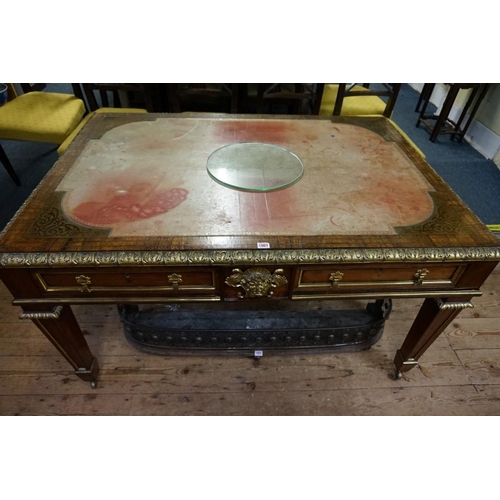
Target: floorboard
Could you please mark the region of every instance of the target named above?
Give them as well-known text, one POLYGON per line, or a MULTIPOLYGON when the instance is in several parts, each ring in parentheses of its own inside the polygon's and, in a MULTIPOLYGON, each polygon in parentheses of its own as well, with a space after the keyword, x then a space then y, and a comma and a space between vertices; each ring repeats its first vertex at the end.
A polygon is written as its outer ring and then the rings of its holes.
POLYGON ((32 323, 18 320, 19 308, 11 307, 11 295, 0 282, 0 415, 471 415, 500 415, 500 271, 498 267, 483 287, 483 296, 474 299, 475 308, 461 313, 423 356, 418 368, 404 374, 402 379, 394 381, 392 360, 408 329, 422 301, 414 299, 396 301, 382 339, 368 351, 339 354, 266 355, 258 362, 248 357, 204 356, 153 356, 138 351, 125 340, 115 306, 76 306, 74 310, 93 352, 99 357, 101 372, 98 388, 94 390, 73 375, 70 367, 32 323))

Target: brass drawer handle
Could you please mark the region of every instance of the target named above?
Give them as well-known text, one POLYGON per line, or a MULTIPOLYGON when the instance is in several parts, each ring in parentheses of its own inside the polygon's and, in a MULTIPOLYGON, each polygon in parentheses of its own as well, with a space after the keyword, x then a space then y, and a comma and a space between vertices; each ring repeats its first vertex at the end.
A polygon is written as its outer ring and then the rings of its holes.
POLYGON ((427 269, 423 268, 417 270, 413 277, 414 277, 414 284, 417 285, 422 285, 423 283, 424 278, 429 274, 429 271, 427 269))
POLYGON ((337 288, 339 287, 339 283, 342 279, 344 275, 345 274, 339 271, 337 271, 335 272, 330 274, 329 281, 332 281, 331 288, 337 288))
POLYGON ((44 319, 58 319, 62 311, 63 307, 62 304, 58 306, 54 307, 53 311, 49 312, 24 312, 18 317, 21 319, 39 320, 44 319))
POLYGON ((91 283, 91 279, 89 277, 82 275, 80 275, 75 278, 78 285, 82 287, 80 291, 83 293, 84 292, 90 293, 91 291, 90 287, 91 283))
POLYGON ((168 276, 168 281, 172 286, 174 291, 178 291, 180 288, 180 283, 182 283, 182 275, 174 273, 168 276))

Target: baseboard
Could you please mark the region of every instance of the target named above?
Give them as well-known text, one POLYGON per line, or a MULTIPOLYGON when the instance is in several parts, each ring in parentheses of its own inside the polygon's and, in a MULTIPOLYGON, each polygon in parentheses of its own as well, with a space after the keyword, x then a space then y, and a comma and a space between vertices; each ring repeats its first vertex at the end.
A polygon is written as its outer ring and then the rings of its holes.
POLYGON ((493 159, 494 163, 496 164, 499 169, 500 169, 500 149, 499 151, 495 157, 493 159))
MULTIPOLYGON (((465 136, 465 140, 487 159, 494 159, 500 149, 500 137, 480 122, 474 119, 473 120, 465 136)), ((452 119, 457 119, 461 111, 459 108, 456 116, 451 116, 452 119)), ((469 119, 467 114, 465 120, 469 119)), ((452 114, 454 111, 452 108, 452 114)))
MULTIPOLYGON (((500 150, 500 137, 494 132, 474 118, 465 136, 465 140, 481 154, 488 159, 495 159, 495 163, 500 167, 500 158, 495 158, 498 154, 500 150)), ((439 113, 447 93, 447 89, 436 84, 430 100, 438 108, 436 113, 439 113)), ((463 110, 457 106, 453 106, 449 116, 451 120, 457 120, 463 110)), ((421 92, 423 84, 413 83, 408 84, 417 91, 421 92)), ((468 121, 469 115, 465 115, 464 122, 468 121)))

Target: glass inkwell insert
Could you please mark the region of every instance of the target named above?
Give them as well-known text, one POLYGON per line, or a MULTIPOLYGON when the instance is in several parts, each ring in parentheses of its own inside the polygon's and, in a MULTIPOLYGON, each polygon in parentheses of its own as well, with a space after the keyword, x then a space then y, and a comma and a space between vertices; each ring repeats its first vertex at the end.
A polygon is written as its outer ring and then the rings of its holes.
POLYGON ((221 147, 212 153, 207 160, 207 170, 210 176, 217 182, 227 187, 245 191, 262 192, 277 190, 292 185, 302 177, 304 171, 303 164, 298 156, 285 148, 273 144, 254 142, 236 143, 221 147))

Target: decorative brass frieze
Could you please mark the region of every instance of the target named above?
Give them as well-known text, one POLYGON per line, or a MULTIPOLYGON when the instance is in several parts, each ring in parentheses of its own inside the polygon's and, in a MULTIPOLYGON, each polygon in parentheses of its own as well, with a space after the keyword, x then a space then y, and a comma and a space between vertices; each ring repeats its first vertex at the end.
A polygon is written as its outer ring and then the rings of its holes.
POLYGON ((229 286, 242 288, 244 293, 238 291, 238 298, 253 298, 270 297, 274 294, 272 289, 288 284, 287 278, 279 273, 283 273, 283 269, 276 269, 272 275, 267 269, 261 268, 251 268, 244 272, 239 269, 234 269, 233 274, 224 281, 229 286))
POLYGON ((329 281, 331 281, 331 288, 337 288, 339 287, 339 283, 342 279, 344 275, 345 274, 339 271, 337 271, 335 272, 330 274, 329 281))
POLYGON ((80 291, 83 293, 84 292, 90 293, 91 291, 90 287, 91 283, 91 279, 89 277, 82 275, 80 275, 75 278, 78 285, 82 287, 80 291))
POLYGON ((174 273, 170 275, 168 275, 168 282, 173 285, 172 286, 174 291, 178 291, 180 283, 182 283, 182 275, 181 275, 174 273))
POLYGON ((414 281, 415 285, 422 285, 423 283, 424 278, 429 274, 429 271, 427 269, 423 268, 424 269, 418 269, 414 275, 414 281))
POLYGON ((442 299, 439 298, 435 299, 435 300, 439 308, 439 309, 444 310, 455 309, 474 308, 474 305, 470 302, 469 301, 463 302, 444 302, 442 299))
POLYGON ((410 226, 403 226, 394 228, 397 234, 450 234, 456 232, 460 224, 461 219, 456 206, 449 206, 445 199, 444 201, 441 194, 433 191, 429 192, 434 204, 434 210, 431 216, 423 222, 410 226))
POLYGON ((38 320, 43 319, 58 319, 63 308, 62 304, 54 307, 53 311, 35 312, 24 312, 20 314, 19 318, 22 319, 38 320))
POLYGON ((61 208, 61 204, 64 193, 56 192, 48 201, 46 209, 42 211, 40 215, 26 233, 26 237, 45 238, 58 238, 73 237, 79 235, 83 235, 87 236, 92 235, 105 237, 109 235, 110 229, 98 229, 84 226, 68 220, 65 216, 61 208))
POLYGON ((174 266, 219 265, 223 266, 238 265, 255 265, 264 264, 271 265, 322 264, 380 262, 437 262, 500 261, 500 246, 490 247, 409 248, 397 249, 387 248, 353 249, 347 248, 298 250, 217 250, 195 251, 121 251, 99 252, 68 252, 6 253, 0 254, 0 266, 12 268, 31 266, 36 267, 61 267, 84 266, 94 267, 133 266, 174 266))

